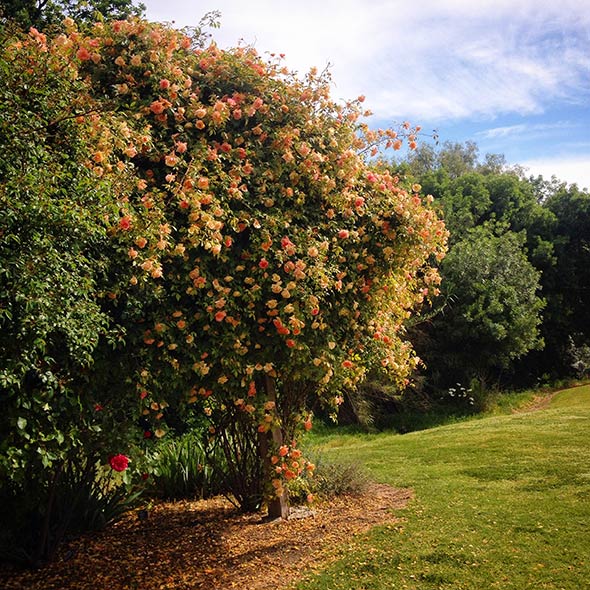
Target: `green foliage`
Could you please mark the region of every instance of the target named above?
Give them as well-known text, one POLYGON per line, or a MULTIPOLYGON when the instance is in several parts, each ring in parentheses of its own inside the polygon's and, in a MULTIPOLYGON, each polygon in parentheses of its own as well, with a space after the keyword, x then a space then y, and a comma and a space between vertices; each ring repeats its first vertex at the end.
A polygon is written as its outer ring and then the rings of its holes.
POLYGON ((184 435, 166 440, 159 444, 150 457, 148 463, 148 469, 152 474, 156 494, 163 499, 185 499, 206 498, 224 492, 219 474, 219 467, 220 458, 214 459, 212 455, 214 450, 208 449, 199 432, 189 432, 184 435))
POLYGON ((67 531, 77 533, 99 530, 121 518, 125 513, 137 505, 144 491, 143 485, 132 486, 124 474, 115 472, 109 467, 104 466, 93 458, 88 458, 84 461, 76 460, 67 464, 62 471, 59 478, 55 496, 57 504, 56 511, 56 518, 61 519, 66 518, 68 523, 67 531))
MULTIPOLYGON (((49 469, 74 453, 81 443, 92 445, 93 440, 101 437, 94 404, 107 405, 108 394, 93 389, 92 365, 98 357, 112 358, 125 330, 114 321, 118 314, 105 296, 119 280, 129 280, 109 236, 105 217, 113 211, 113 186, 96 178, 83 162, 92 144, 73 121, 78 95, 86 90, 82 80, 72 80, 55 70, 48 57, 34 76, 26 73, 27 54, 15 56, 7 50, 0 63, 3 108, 0 114, 0 150, 12 157, 0 160, 0 347, 2 358, 0 369, 0 388, 4 402, 0 425, 0 476, 18 480, 27 471, 49 469)), ((116 385, 111 384, 111 392, 116 400, 116 385)))
POLYGON ((51 557, 62 536, 76 527, 95 526, 110 519, 125 503, 123 491, 112 492, 94 484, 94 462, 105 463, 109 455, 128 449, 130 441, 140 433, 135 424, 137 394, 126 381, 132 362, 123 363, 122 346, 129 331, 121 322, 134 306, 132 300, 115 301, 111 294, 129 281, 130 273, 119 241, 112 241, 109 215, 118 214, 114 195, 126 183, 123 173, 116 188, 111 179, 97 177, 87 165, 88 154, 96 150, 96 138, 74 120, 82 112, 92 111, 97 105, 80 98, 88 94, 85 80, 69 75, 58 55, 43 51, 44 36, 37 34, 29 45, 19 45, 22 40, 3 37, 0 61, 0 149, 11 156, 0 159, 0 393, 4 404, 0 420, 0 479, 7 496, 3 505, 9 513, 19 514, 14 545, 24 547, 22 557, 32 563, 51 557))
POLYGON ((471 229, 482 224, 489 215, 492 204, 490 193, 486 186, 485 178, 480 174, 473 172, 468 172, 451 181, 447 185, 441 202, 447 227, 450 233, 450 240, 451 244, 458 241, 471 229))
POLYGON ((428 357, 431 372, 436 383, 448 389, 458 382, 468 384, 474 379, 484 383, 509 367, 512 361, 541 345, 539 334, 540 314, 544 304, 537 293, 539 289, 539 274, 532 266, 522 251, 522 237, 511 232, 495 235, 482 226, 468 233, 465 239, 455 244, 442 264, 443 284, 443 294, 447 302, 439 315, 432 319, 432 332, 437 339, 435 352, 431 350, 428 357))
MULTIPOLYGON (((508 230, 524 237, 518 248, 540 274, 539 282, 546 305, 542 313, 542 323, 539 327, 544 349, 533 346, 527 353, 511 360, 502 371, 501 382, 518 387, 531 385, 540 380, 563 378, 575 374, 576 352, 587 346, 589 333, 587 289, 590 280, 588 276, 588 194, 554 179, 547 181, 540 177, 527 179, 522 169, 507 166, 503 157, 487 154, 483 163, 477 159, 477 146, 469 143, 463 145, 446 143, 437 149, 427 145, 420 146, 410 157, 405 169, 416 177, 426 193, 432 194, 450 232, 451 261, 456 257, 455 246, 467 239, 474 229, 483 226, 498 235, 508 230)), ((412 339, 426 363, 440 372, 446 372, 437 359, 440 352, 452 354, 453 350, 444 350, 448 331, 446 321, 456 322, 455 315, 447 313, 454 307, 462 305, 463 293, 454 291, 453 298, 436 318, 436 331, 427 325, 412 328, 412 339)), ((454 376, 449 374, 445 383, 451 384, 454 376)), ((479 320, 475 317, 470 319, 474 326, 479 320)), ((440 375, 434 375, 436 383, 441 381, 440 375)), ((442 266, 443 282, 447 280, 442 266)), ((492 357, 496 351, 487 348, 492 357)), ((427 380, 426 387, 434 384, 427 380)))
POLYGON ((105 468, 93 457, 78 458, 56 468, 51 478, 44 478, 41 473, 23 483, 5 482, 0 491, 0 514, 3 525, 0 534, 0 560, 14 562, 30 566, 38 566, 52 558, 60 543, 66 535, 98 530, 117 520, 137 503, 142 492, 141 488, 133 490, 123 483, 123 476, 115 476, 110 468, 105 468))
POLYGON ((543 270, 555 262, 552 258, 553 248, 553 232, 556 222, 555 214, 538 202, 534 186, 512 170, 493 172, 479 167, 468 169, 458 176, 452 176, 443 166, 418 177, 425 191, 435 197, 441 210, 450 234, 450 245, 460 240, 474 227, 484 224, 506 228, 518 233, 525 230, 527 255, 536 268, 543 270))
POLYGON ((540 356, 537 362, 544 368, 544 372, 552 371, 554 376, 561 377, 566 376, 576 370, 572 366, 578 359, 571 353, 590 345, 590 256, 590 194, 579 190, 575 186, 567 188, 561 186, 545 201, 545 206, 555 217, 557 221, 553 231, 556 264, 544 271, 542 282, 544 295, 548 302, 545 314, 544 337, 548 345, 546 354, 540 356))
POLYGON ((323 452, 315 450, 307 453, 308 458, 314 463, 315 467, 312 475, 296 480, 289 488, 289 499, 296 504, 302 504, 312 499, 328 500, 341 495, 355 495, 362 494, 366 489, 369 483, 368 473, 359 463, 326 456, 323 452))
POLYGON ((40 30, 58 26, 67 17, 71 18, 80 23, 92 23, 101 18, 110 19, 124 19, 133 15, 140 16, 146 8, 143 4, 135 4, 135 0, 0 0, 0 19, 12 21, 16 23, 26 31, 32 26, 40 30))
MULTIPOLYGON (((249 432, 248 425, 226 425, 221 427, 219 437, 205 439, 202 430, 191 430, 179 436, 165 439, 148 453, 145 469, 152 475, 152 491, 159 497, 165 499, 184 499, 207 498, 221 493, 244 512, 256 511, 261 508, 265 493, 265 483, 262 473, 262 463, 256 443, 256 432, 249 432)), ((240 420, 239 414, 235 419, 240 420)))
POLYGON ((360 385, 359 392, 354 395, 363 401, 361 407, 346 402, 338 416, 338 430, 344 425, 354 425, 360 431, 369 432, 393 431, 403 434, 465 420, 475 414, 488 411, 491 403, 497 399, 495 390, 483 389, 479 383, 468 386, 460 384, 450 384, 446 390, 442 388, 436 391, 427 391, 423 383, 415 385, 400 392, 386 383, 375 381, 369 381, 360 385))
POLYGON ((409 155, 408 162, 411 173, 417 177, 421 178, 428 173, 443 170, 450 179, 455 179, 465 174, 475 170, 478 159, 478 155, 479 149, 475 142, 468 141, 463 144, 445 141, 438 150, 426 143, 419 145, 417 149, 409 155))

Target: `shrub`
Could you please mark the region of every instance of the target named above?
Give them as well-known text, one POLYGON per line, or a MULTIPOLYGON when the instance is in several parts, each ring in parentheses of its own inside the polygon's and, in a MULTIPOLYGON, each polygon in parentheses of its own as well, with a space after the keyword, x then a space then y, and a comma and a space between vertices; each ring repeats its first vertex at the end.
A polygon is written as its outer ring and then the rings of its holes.
POLYGON ((150 465, 152 471, 156 494, 163 499, 184 499, 205 498, 222 492, 222 484, 215 466, 219 459, 214 459, 214 451, 208 450, 196 433, 190 432, 176 438, 162 442, 151 458, 150 465))
POLYGON ((184 499, 207 498, 219 494, 225 495, 229 500, 242 510, 246 512, 259 510, 262 504, 264 495, 263 480, 261 476, 262 462, 253 441, 255 437, 248 433, 246 424, 240 424, 236 423, 232 426, 226 424, 218 437, 207 441, 195 430, 162 442, 148 460, 148 470, 153 473, 154 491, 158 497, 171 500, 184 499))
POLYGON ((222 493, 245 512, 251 512, 258 511, 262 507, 265 494, 264 462, 258 447, 257 424, 244 412, 226 415, 219 423, 219 431, 214 440, 217 452, 212 455, 212 465, 215 472, 222 482, 222 493))
POLYGON ((362 493, 366 488, 369 482, 368 474, 358 463, 333 459, 327 459, 320 454, 311 452, 306 454, 314 461, 315 467, 313 476, 299 478, 289 485, 289 499, 295 504, 301 504, 307 501, 309 495, 322 499, 328 499, 343 495, 357 495, 362 493))
POLYGON ((361 121, 363 96, 342 106, 329 98, 330 77, 311 71, 302 81, 287 71, 279 59, 267 62, 248 47, 225 51, 203 45, 203 38, 139 20, 102 22, 87 30, 66 18, 63 33, 51 38, 33 28, 22 39, 7 35, 0 45, 0 95, 8 106, 0 112, 0 149, 12 156, 0 161, 0 340, 9 361, 0 371, 0 392, 8 404, 0 417, 0 474, 13 479, 33 468, 49 477, 68 453, 86 445, 90 438, 109 450, 124 433, 136 434, 138 417, 150 424, 155 438, 165 437, 167 409, 187 402, 220 418, 214 425, 226 462, 225 482, 243 509, 257 508, 265 483, 274 490, 275 510, 285 482, 294 476, 293 462, 280 473, 269 464, 274 451, 296 447, 296 432, 312 426, 306 401, 312 394, 337 406, 340 389, 354 385, 373 365, 402 384, 417 362, 401 328, 408 315, 437 289, 438 274, 432 263, 444 255, 445 231, 428 198, 421 198, 419 184, 410 185, 370 158, 383 146, 398 149, 405 135, 413 148, 418 128, 372 131, 361 121), (104 428, 110 419, 118 428, 104 428))

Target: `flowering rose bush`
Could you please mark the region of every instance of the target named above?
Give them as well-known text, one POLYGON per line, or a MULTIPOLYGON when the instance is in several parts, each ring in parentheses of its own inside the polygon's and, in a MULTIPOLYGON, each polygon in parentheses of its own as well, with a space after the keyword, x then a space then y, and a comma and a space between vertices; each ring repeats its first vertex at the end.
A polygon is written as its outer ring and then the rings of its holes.
MULTIPOLYGON (((310 395, 337 404, 341 389, 351 387, 375 366, 403 385, 417 361, 404 337, 404 323, 416 305, 435 291, 439 276, 428 261, 444 254, 445 229, 416 186, 408 186, 370 159, 382 146, 398 149, 403 138, 414 144, 416 129, 372 131, 362 120, 362 97, 341 106, 329 98, 329 78, 312 71, 302 80, 293 75, 277 60, 264 61, 251 47, 223 51, 172 29, 138 20, 98 23, 84 34, 68 19, 63 33, 50 41, 36 31, 7 49, 15 56, 25 55, 32 77, 40 64, 82 89, 67 111, 67 120, 85 140, 86 154, 79 157, 89 172, 112 189, 111 205, 101 212, 115 260, 126 259, 123 272, 107 265, 108 289, 100 293, 100 308, 124 330, 126 347, 118 368, 127 391, 121 399, 138 410, 156 437, 164 436, 166 407, 183 401, 199 406, 211 420, 211 435, 217 434, 231 415, 248 425, 266 462, 267 481, 281 496, 286 482, 307 467, 296 448, 297 430, 312 426, 306 403, 310 395), (273 466, 271 461, 285 447, 288 458, 273 466)), ((112 399, 103 400, 94 387, 92 404, 101 403, 107 416, 112 399)))

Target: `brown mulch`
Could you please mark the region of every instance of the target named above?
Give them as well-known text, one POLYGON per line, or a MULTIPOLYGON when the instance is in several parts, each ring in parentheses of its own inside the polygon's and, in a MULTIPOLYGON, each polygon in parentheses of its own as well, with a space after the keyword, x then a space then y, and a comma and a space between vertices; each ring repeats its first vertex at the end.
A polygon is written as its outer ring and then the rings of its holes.
POLYGON ((0 588, 7 590, 158 590, 162 589, 185 590, 193 589, 222 590, 237 588, 244 590, 275 589, 286 588, 314 564, 326 565, 335 556, 337 548, 352 538, 376 525, 394 522, 393 509, 403 508, 412 497, 412 491, 372 483, 363 495, 341 497, 310 509, 296 509, 290 520, 263 523, 259 515, 242 515, 224 499, 162 503, 154 506, 146 520, 139 520, 137 513, 130 513, 122 520, 104 531, 86 535, 64 546, 55 562, 38 571, 19 571, 0 569, 0 588))

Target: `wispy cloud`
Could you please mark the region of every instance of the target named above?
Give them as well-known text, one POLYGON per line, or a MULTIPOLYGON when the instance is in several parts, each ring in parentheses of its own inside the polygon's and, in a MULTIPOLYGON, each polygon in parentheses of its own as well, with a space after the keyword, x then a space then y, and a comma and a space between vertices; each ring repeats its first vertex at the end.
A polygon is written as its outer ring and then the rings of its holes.
POLYGON ((484 139, 489 139, 504 138, 511 135, 521 135, 530 129, 530 125, 522 124, 506 126, 492 128, 478 133, 476 135, 484 139))
POLYGON ((553 123, 525 123, 513 125, 496 127, 477 132, 475 136, 484 140, 504 139, 510 137, 526 137, 529 139, 549 134, 554 131, 562 131, 574 126, 571 122, 564 121, 553 123))
MULTIPOLYGON (((550 101, 557 99, 576 101, 588 97, 588 75, 590 67, 584 41, 590 29, 585 9, 578 2, 576 11, 581 19, 577 22, 556 19, 556 12, 536 3, 537 14, 524 10, 511 15, 504 10, 501 2, 491 12, 489 3, 478 4, 471 10, 453 12, 453 8, 466 8, 463 3, 445 2, 437 7, 420 3, 408 28, 415 33, 404 41, 411 45, 417 36, 420 40, 407 59, 401 50, 399 60, 392 61, 386 53, 378 62, 383 84, 370 86, 374 94, 366 93, 374 102, 376 112, 380 115, 405 113, 409 116, 431 120, 456 119, 469 117, 492 118, 500 114, 513 113, 529 115, 542 113, 550 101), (425 19, 422 10, 430 12, 430 17, 425 19)), ((521 5, 532 7, 532 3, 522 1, 521 5)))

